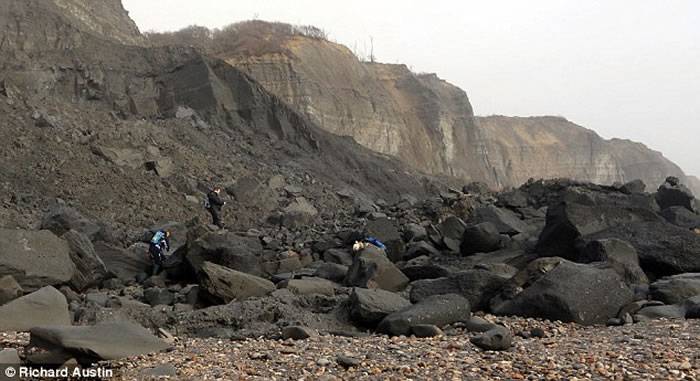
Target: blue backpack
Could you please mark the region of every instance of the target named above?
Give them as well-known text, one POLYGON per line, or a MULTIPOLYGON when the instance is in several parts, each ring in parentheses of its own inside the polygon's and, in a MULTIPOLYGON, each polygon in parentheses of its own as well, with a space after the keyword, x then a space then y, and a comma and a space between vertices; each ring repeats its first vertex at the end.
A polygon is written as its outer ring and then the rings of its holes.
POLYGON ((386 250, 386 246, 380 241, 376 238, 372 237, 367 237, 365 240, 365 242, 371 243, 373 245, 383 250, 386 250))
POLYGON ((151 244, 159 245, 161 242, 165 237, 165 233, 163 231, 159 231, 157 232, 156 232, 151 240, 151 244))

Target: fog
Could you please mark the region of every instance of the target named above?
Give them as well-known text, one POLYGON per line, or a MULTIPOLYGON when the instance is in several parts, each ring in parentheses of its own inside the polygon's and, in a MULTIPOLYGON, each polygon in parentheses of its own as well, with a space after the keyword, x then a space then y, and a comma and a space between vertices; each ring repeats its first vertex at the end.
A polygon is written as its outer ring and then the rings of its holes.
POLYGON ((690 174, 700 175, 700 151, 697 146, 700 135, 700 0, 567 1, 555 0, 462 1, 360 0, 350 1, 283 0, 233 1, 227 0, 122 0, 141 30, 171 31, 193 24, 216 28, 238 21, 256 19, 314 25, 327 31, 331 39, 364 53, 369 53, 370 37, 374 42, 374 54, 380 62, 404 63, 417 72, 433 72, 467 91, 477 115, 498 114, 516 116, 561 115, 608 138, 617 137, 639 141, 663 153, 690 174))

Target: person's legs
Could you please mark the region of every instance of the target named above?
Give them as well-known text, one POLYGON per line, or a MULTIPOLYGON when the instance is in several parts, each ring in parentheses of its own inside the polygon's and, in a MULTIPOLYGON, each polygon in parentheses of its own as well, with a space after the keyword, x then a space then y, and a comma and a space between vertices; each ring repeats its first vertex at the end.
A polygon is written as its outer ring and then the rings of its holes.
POLYGON ((216 208, 211 208, 210 211, 212 216, 213 224, 219 227, 219 228, 223 228, 223 224, 221 219, 220 212, 215 209, 216 208))
POLYGON ((149 250, 149 251, 153 265, 152 271, 152 275, 157 275, 160 271, 160 269, 162 265, 162 255, 161 250, 157 247, 153 245, 152 244, 149 250))

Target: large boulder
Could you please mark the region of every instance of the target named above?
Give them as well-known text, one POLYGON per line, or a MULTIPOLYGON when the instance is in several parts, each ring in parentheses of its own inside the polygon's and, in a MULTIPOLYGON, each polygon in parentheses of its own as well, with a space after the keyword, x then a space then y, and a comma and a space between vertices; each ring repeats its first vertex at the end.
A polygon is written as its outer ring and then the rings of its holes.
POLYGON ((493 312, 500 315, 514 315, 528 317, 534 317, 578 323, 588 325, 606 323, 609 318, 616 317, 621 307, 631 302, 634 298, 634 294, 613 269, 599 269, 590 265, 574 263, 563 259, 554 258, 541 258, 547 262, 547 268, 540 271, 539 278, 535 278, 532 273, 524 283, 524 290, 518 292, 509 299, 494 301, 492 308, 493 312))
POLYGON ((59 285, 67 283, 71 280, 75 272, 75 266, 71 259, 68 243, 51 232, 47 230, 36 231, 0 229, 0 276, 12 275, 25 291, 31 292, 47 285, 59 285))
POLYGON ((249 274, 241 272, 209 262, 204 262, 199 273, 200 283, 204 290, 217 301, 228 303, 232 301, 240 301, 251 297, 264 296, 275 290, 275 286, 271 281, 249 274))
POLYGON ((4 304, 18 298, 23 295, 24 291, 17 281, 11 275, 8 275, 0 277, 0 305, 4 304))
POLYGON ((405 252, 405 244, 395 221, 385 218, 379 218, 368 222, 366 227, 367 235, 379 239, 386 247, 387 256, 394 262, 396 262, 402 259, 405 252))
POLYGON ((623 224, 619 224, 604 231, 586 237, 586 239, 604 239, 615 238, 623 240, 629 243, 637 250, 641 267, 647 274, 652 275, 656 278, 688 272, 700 272, 700 235, 689 230, 672 225, 664 220, 647 222, 634 222, 623 224))
POLYGON ((344 283, 349 286, 368 288, 378 288, 394 292, 403 290, 408 284, 409 280, 386 256, 382 250, 371 245, 356 255, 352 264, 347 273, 344 283))
POLYGON ((611 228, 636 222, 661 221, 661 219, 652 209, 644 195, 628 195, 621 193, 589 193, 578 190, 571 190, 564 195, 559 203, 548 208, 546 225, 540 236, 536 249, 540 256, 559 257, 575 261, 577 253, 576 243, 579 238, 601 232, 611 228))
POLYGON ((92 241, 108 239, 105 227, 89 219, 73 208, 66 206, 58 205, 51 208, 47 214, 43 218, 41 222, 41 229, 51 231, 56 235, 61 236, 70 230, 74 230, 86 236, 92 241))
POLYGON ((229 232, 213 232, 204 235, 192 243, 189 248, 186 256, 187 260, 193 269, 195 273, 200 272, 202 265, 206 262, 210 262, 242 272, 257 275, 262 275, 262 269, 259 257, 263 250, 262 244, 258 238, 243 236, 229 232))
POLYGON ((627 242, 616 239, 601 239, 599 240, 591 240, 581 244, 580 255, 575 262, 584 263, 599 262, 603 267, 607 266, 616 271, 629 286, 648 284, 648 278, 640 266, 638 254, 634 247, 627 242))
POLYGON ((468 227, 464 232, 460 247, 460 251, 462 255, 472 255, 478 253, 486 253, 495 251, 501 248, 501 237, 497 228, 491 222, 487 222, 468 227))
POLYGON ((467 227, 463 220, 455 216, 449 216, 437 226, 441 236, 441 242, 443 246, 454 252, 458 252, 460 248, 460 244, 466 228, 467 227))
POLYGON ((700 215, 691 211, 684 207, 678 206, 673 206, 662 210, 661 215, 670 223, 677 226, 688 229, 696 229, 700 228, 700 215))
POLYGON ((501 234, 514 235, 528 232, 530 229, 527 224, 527 223, 522 220, 513 212, 509 210, 499 208, 493 205, 489 205, 487 206, 475 209, 474 213, 471 220, 476 223, 481 223, 488 222, 492 223, 501 234))
POLYGON ((436 295, 425 299, 418 303, 386 316, 377 327, 377 331, 391 335, 410 335, 412 326, 428 324, 433 325, 441 328, 452 323, 469 320, 471 316, 471 308, 468 300, 460 295, 450 294, 445 295, 436 295))
POLYGON ((59 351, 73 355, 82 364, 88 364, 99 361, 114 360, 162 351, 169 348, 169 344, 154 336, 147 330, 140 326, 127 322, 111 322, 88 326, 79 326, 71 327, 49 326, 31 328, 30 347, 36 347, 52 351, 59 351))
POLYGON ((123 281, 128 282, 133 281, 141 274, 147 273, 152 265, 148 253, 148 246, 144 244, 137 245, 130 250, 126 250, 112 246, 104 242, 100 241, 95 243, 94 247, 98 257, 102 260, 107 270, 109 275, 116 277, 123 281))
POLYGON ((47 286, 37 291, 14 300, 4 305, 0 306, 0 332, 27 331, 34 327, 42 325, 71 325, 71 320, 68 305, 65 297, 61 292, 50 286, 47 286))
POLYGON ((656 201, 661 208, 664 209, 675 206, 684 207, 690 211, 694 211, 694 200, 695 198, 691 191, 684 185, 680 183, 678 178, 670 177, 666 179, 665 183, 660 186, 655 196, 656 201))
POLYGON ((444 278, 420 280, 412 283, 412 287, 410 295, 411 300, 414 304, 434 295, 451 294, 458 294, 468 299, 471 305, 473 310, 486 310, 489 305, 489 301, 498 294, 509 279, 487 270, 474 269, 456 273, 444 278))
POLYGON ((388 315, 403 309, 411 305, 411 303, 400 295, 387 291, 379 289, 354 288, 349 300, 350 315, 353 320, 365 326, 374 327, 383 319, 388 315))
POLYGON ((667 304, 678 304, 683 302, 687 299, 695 296, 700 295, 700 273, 686 273, 667 277, 660 279, 650 285, 649 291, 652 299, 661 301, 667 304))
POLYGON ((97 286, 107 277, 107 269, 103 261, 97 255, 93 244, 87 236, 74 230, 71 230, 62 236, 68 243, 70 250, 70 257, 77 268, 70 282, 71 286, 76 290, 81 291, 91 287, 97 286))
POLYGON ((499 351, 508 350, 512 345, 512 333, 508 328, 498 325, 493 325, 493 327, 487 331, 470 339, 471 343, 484 350, 499 351))

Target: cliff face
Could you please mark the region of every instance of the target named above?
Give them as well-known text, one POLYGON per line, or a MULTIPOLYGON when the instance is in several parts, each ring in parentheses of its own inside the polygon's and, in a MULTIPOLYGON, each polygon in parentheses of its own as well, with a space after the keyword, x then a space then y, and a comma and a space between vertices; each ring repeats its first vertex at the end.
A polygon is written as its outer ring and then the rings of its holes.
POLYGON ((404 65, 369 64, 361 62, 346 47, 323 40, 297 36, 282 40, 283 48, 278 51, 251 56, 230 52, 220 52, 219 57, 250 74, 265 87, 327 130, 339 135, 350 136, 363 145, 375 151, 394 156, 414 167, 428 173, 453 175, 464 178, 489 179, 480 166, 464 158, 478 156, 473 144, 462 144, 467 141, 476 142, 478 138, 472 117, 472 109, 465 92, 431 75, 415 75, 404 65))
POLYGON ((130 19, 120 0, 85 1, 81 0, 35 0, 15 1, 5 0, 0 3, 0 52, 22 57, 32 53, 56 49, 70 49, 80 47, 88 36, 129 45, 142 45, 146 42, 134 22, 130 19))
MULTIPOLYGON (((190 47, 154 47, 137 45, 140 34, 126 42, 104 36, 103 18, 116 21, 103 10, 92 19, 75 18, 75 12, 91 8, 62 8, 63 1, 6 0, 0 3, 1 52, 0 57, 0 142, 0 190, 7 196, 0 205, 0 218, 4 226, 31 226, 38 213, 57 197, 104 221, 112 221, 127 229, 167 220, 186 221, 202 212, 199 194, 215 183, 234 190, 239 185, 252 195, 244 201, 232 202, 238 228, 266 218, 279 205, 278 192, 267 188, 268 182, 275 177, 321 191, 313 201, 320 209, 332 211, 338 190, 347 190, 351 197, 397 199, 403 194, 418 195, 438 183, 412 171, 397 160, 362 147, 349 138, 340 137, 322 129, 267 90, 244 72, 190 47)), ((126 37, 132 25, 131 20, 120 28, 126 37)), ((92 6, 92 0, 69 4, 92 6)))
POLYGON ((653 190, 669 176, 685 177, 681 169, 658 152, 651 150, 642 144, 620 139, 605 140, 594 132, 559 117, 532 117, 528 118, 493 116, 477 118, 477 124, 486 137, 487 154, 489 161, 502 184, 520 184, 531 178, 548 178, 565 177, 603 184, 622 183, 637 179, 643 180, 648 186, 648 190, 653 190))
POLYGON ((427 173, 451 175, 468 181, 483 181, 495 188, 517 186, 531 178, 564 177, 607 184, 640 178, 653 189, 671 175, 686 179, 681 169, 658 153, 640 144, 621 140, 606 141, 592 131, 557 117, 512 118, 500 117, 475 118, 467 94, 462 90, 432 75, 413 74, 406 66, 361 62, 345 47, 325 40, 298 35, 270 37, 263 32, 265 26, 257 23, 261 42, 276 41, 278 48, 259 51, 232 49, 215 49, 212 53, 251 75, 271 91, 326 129, 336 134, 351 136, 361 144, 373 150, 397 157, 412 166, 427 173))

